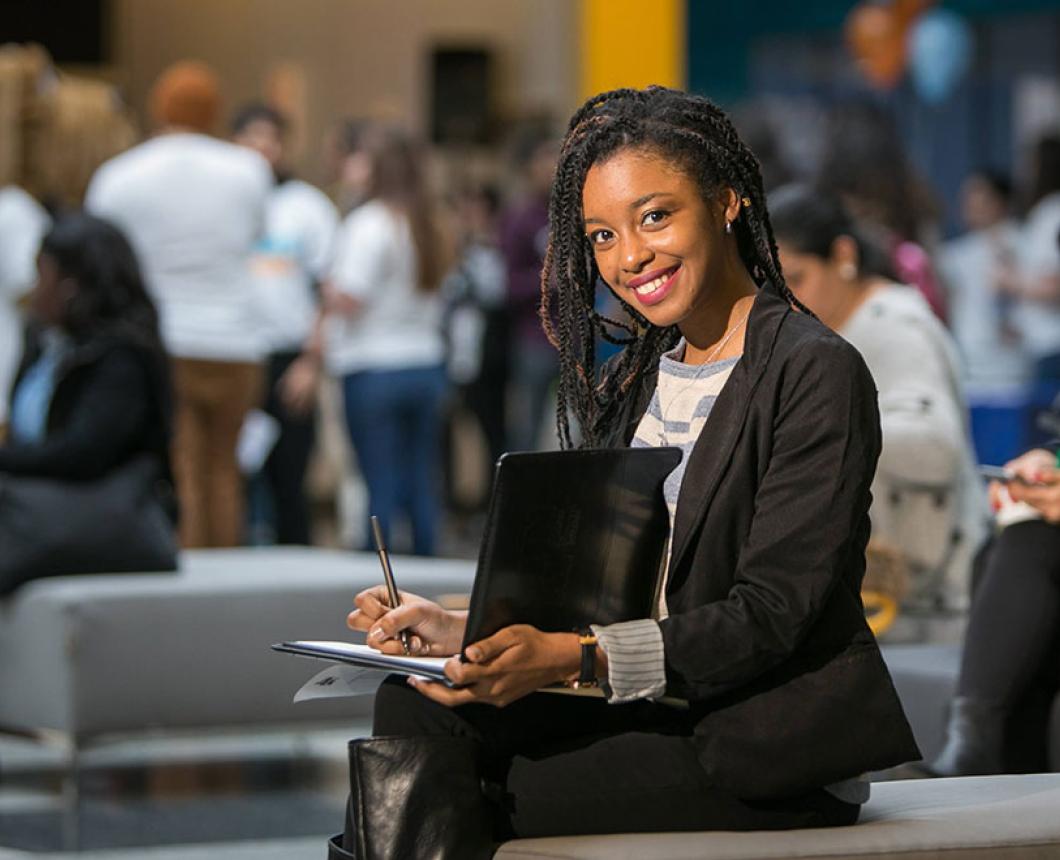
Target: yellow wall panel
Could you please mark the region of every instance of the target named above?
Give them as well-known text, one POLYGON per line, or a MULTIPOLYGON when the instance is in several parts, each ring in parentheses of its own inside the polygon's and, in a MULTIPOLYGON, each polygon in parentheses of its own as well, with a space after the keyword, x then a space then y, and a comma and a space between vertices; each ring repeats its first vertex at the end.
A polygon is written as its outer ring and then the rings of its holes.
POLYGON ((581 0, 580 81, 583 98, 615 87, 641 87, 657 84, 681 88, 686 87, 686 0, 581 0))

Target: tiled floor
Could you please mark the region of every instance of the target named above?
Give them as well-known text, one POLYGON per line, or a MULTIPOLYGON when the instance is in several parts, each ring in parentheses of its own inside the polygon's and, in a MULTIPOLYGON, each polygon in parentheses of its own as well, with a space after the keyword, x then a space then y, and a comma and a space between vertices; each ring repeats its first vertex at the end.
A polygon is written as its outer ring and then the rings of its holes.
POLYGON ((0 737, 0 860, 56 860, 75 857, 84 860, 132 860, 135 856, 160 860, 258 860, 297 860, 323 857, 326 837, 342 826, 346 776, 345 753, 347 739, 367 733, 368 725, 312 732, 239 734, 235 732, 131 739, 94 750, 86 755, 80 822, 81 853, 62 852, 63 801, 61 793, 62 752, 22 740, 0 737))

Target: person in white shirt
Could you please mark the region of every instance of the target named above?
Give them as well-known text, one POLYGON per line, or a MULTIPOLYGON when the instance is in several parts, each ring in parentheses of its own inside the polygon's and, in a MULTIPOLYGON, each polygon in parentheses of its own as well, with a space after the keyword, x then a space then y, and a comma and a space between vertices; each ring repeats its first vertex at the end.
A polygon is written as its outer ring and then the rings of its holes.
POLYGON ((985 491, 977 472, 956 351, 953 342, 922 296, 914 289, 877 274, 886 267, 873 261, 871 248, 859 238, 852 219, 838 200, 810 187, 786 186, 770 196, 770 209, 784 274, 794 293, 827 325, 859 349, 878 387, 883 448, 872 488, 872 540, 881 547, 900 552, 911 576, 907 606, 929 609, 965 609, 969 605, 971 560, 986 537, 989 514, 985 491))
POLYGON ((1029 378, 1030 366, 1021 331, 1014 322, 1018 295, 1007 289, 1006 273, 1015 265, 1019 255, 1020 227, 1010 213, 1011 187, 1006 177, 994 171, 982 169, 974 172, 965 179, 961 189, 962 215, 969 232, 944 244, 940 250, 939 267, 948 285, 950 328, 961 355, 966 381, 970 389, 986 392, 1022 385, 1029 378))
POLYGON ((259 102, 241 108, 232 123, 233 141, 260 153, 272 167, 275 183, 267 204, 265 230, 251 261, 257 304, 265 329, 267 351, 265 411, 278 422, 279 435, 262 468, 261 477, 272 501, 271 533, 277 544, 307 544, 311 543, 308 505, 304 489, 305 475, 315 437, 315 398, 320 368, 319 355, 310 343, 319 307, 317 290, 329 268, 338 220, 338 210, 321 190, 290 175, 286 165, 287 121, 277 110, 259 102))
POLYGON ((1045 407, 1060 389, 1060 246, 1060 136, 1046 136, 1038 142, 1035 152, 1035 202, 1026 217, 1019 265, 1014 275, 1015 287, 1021 298, 1017 319, 1034 362, 1036 380, 1050 388, 1039 397, 1045 407))
POLYGON ((11 388, 22 350, 22 322, 17 303, 30 291, 36 281, 36 259, 41 241, 51 222, 47 212, 25 191, 15 186, 0 187, 0 236, 4 237, 0 245, 0 440, 7 420, 11 388))
POLYGON ((172 357, 177 405, 174 450, 174 468, 181 508, 181 540, 186 547, 239 545, 243 534, 243 486, 236 460, 236 442, 246 413, 259 402, 265 343, 248 262, 264 226, 266 202, 273 183, 269 165, 259 154, 209 135, 217 120, 220 102, 215 74, 200 63, 178 63, 163 74, 152 91, 151 106, 159 134, 103 164, 93 178, 84 201, 88 210, 117 224, 128 234, 143 266, 148 285, 159 309, 164 343, 172 357))
POLYGON ((365 132, 363 153, 370 167, 368 199, 346 217, 337 239, 334 264, 325 292, 328 315, 324 335, 325 360, 330 372, 342 378, 347 426, 369 494, 369 514, 378 515, 387 539, 392 520, 399 510, 409 514, 415 554, 433 555, 436 547, 441 409, 446 387, 445 346, 441 327, 442 303, 439 288, 447 264, 445 248, 423 180, 424 158, 417 143, 398 129, 375 128, 365 132))

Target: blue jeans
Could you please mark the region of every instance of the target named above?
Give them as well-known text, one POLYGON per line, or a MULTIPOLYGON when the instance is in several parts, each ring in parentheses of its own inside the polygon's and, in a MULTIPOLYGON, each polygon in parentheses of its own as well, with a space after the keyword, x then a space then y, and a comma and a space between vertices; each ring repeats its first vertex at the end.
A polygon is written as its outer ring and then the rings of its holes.
POLYGON ((378 516, 388 545, 392 521, 399 511, 404 511, 411 521, 414 554, 433 555, 435 551, 439 502, 440 440, 442 404, 446 387, 444 366, 357 372, 343 377, 345 416, 351 440, 368 490, 370 515, 378 516))

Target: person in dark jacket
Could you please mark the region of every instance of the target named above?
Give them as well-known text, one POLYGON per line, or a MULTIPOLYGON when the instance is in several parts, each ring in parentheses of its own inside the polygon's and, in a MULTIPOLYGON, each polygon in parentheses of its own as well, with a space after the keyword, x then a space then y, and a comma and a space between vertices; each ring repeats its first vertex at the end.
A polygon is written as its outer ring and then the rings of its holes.
MULTIPOLYGON (((505 628, 445 664, 455 686, 390 677, 378 691, 372 739, 351 745, 354 790, 345 835, 333 842, 332 857, 486 857, 503 838, 634 831, 782 829, 853 824, 868 793, 861 774, 920 757, 914 739, 865 617, 859 594, 869 529, 869 490, 881 446, 875 385, 860 355, 803 307, 787 287, 777 257, 757 162, 720 109, 704 98, 656 87, 608 92, 590 99, 570 120, 551 197, 549 245, 541 283, 557 285, 558 307, 543 310, 545 328, 560 354, 558 430, 564 448, 573 446, 569 415, 576 416, 584 446, 676 445, 685 455, 665 486, 672 535, 652 617, 570 633, 547 633, 523 624, 505 628), (614 293, 632 322, 621 331, 594 309, 600 282, 614 293), (534 691, 557 682, 600 685, 606 697, 558 696, 534 691), (598 373, 593 342, 598 333, 621 342, 625 348, 598 373), (429 774, 433 790, 396 823, 394 812, 429 774), (469 763, 476 761, 489 789, 476 811, 469 763)), ((414 653, 444 656, 459 652, 466 617, 409 594, 392 610, 379 587, 359 594, 348 622, 382 652, 401 653, 400 631, 408 632, 414 653)))
MULTIPOLYGON (((958 683, 951 703, 944 747, 925 769, 930 775, 946 777, 1049 770, 1050 710, 1060 687, 1060 440, 1053 440, 1044 447, 1032 449, 1004 465, 1013 480, 990 483, 989 494, 999 530, 983 547, 977 559, 974 596, 966 630, 958 683)), ((1060 398, 1044 422, 1051 431, 1060 429, 1060 398)))
POLYGON ((160 341, 157 314, 147 294, 134 252, 120 231, 101 219, 79 214, 61 218, 43 240, 38 259, 38 282, 32 296, 32 312, 38 326, 30 340, 11 396, 10 438, 0 449, 0 474, 82 481, 96 480, 140 455, 154 459, 163 487, 170 483, 169 448, 172 420, 172 401, 167 359, 160 341))

